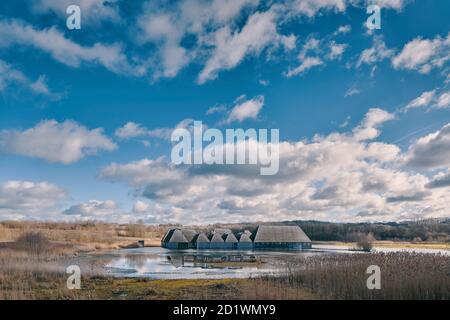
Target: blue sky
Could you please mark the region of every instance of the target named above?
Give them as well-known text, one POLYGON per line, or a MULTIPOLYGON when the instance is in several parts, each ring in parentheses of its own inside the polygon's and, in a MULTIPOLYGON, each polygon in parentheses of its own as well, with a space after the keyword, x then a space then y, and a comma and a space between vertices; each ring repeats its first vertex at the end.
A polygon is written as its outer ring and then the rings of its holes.
POLYGON ((141 220, 150 223, 180 222, 185 223, 253 221, 287 219, 311 219, 343 221, 394 220, 448 216, 450 176, 450 77, 450 4, 444 0, 421 1, 405 0, 296 0, 279 2, 252 0, 207 1, 199 0, 167 1, 77 1, 35 0, 0 2, 0 219, 99 220, 126 222, 141 220), (280 174, 269 179, 244 173, 246 169, 235 166, 226 172, 212 170, 206 175, 190 168, 173 166, 170 162, 170 132, 177 126, 190 126, 192 120, 199 120, 211 128, 276 128, 280 130, 280 174), (381 29, 371 31, 365 26, 367 5, 374 3, 381 7, 381 29), (67 5, 79 3, 82 15, 80 30, 67 30, 67 5), (230 118, 246 106, 253 107, 255 111, 230 118))

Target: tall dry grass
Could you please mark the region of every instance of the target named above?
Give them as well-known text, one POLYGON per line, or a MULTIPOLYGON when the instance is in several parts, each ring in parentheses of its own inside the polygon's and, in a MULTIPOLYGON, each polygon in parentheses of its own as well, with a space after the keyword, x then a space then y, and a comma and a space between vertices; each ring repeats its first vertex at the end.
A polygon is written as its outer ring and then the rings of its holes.
POLYGON ((65 246, 57 245, 53 244, 42 234, 35 232, 25 232, 16 241, 5 244, 0 247, 0 299, 38 299, 45 298, 46 292, 57 283, 61 283, 61 291, 58 290, 52 293, 55 297, 64 298, 72 297, 74 294, 65 289, 61 281, 65 278, 64 273, 58 270, 58 262, 62 262, 65 257, 68 257, 74 253, 73 249, 65 246), (44 290, 33 290, 39 286, 44 290))
POLYGON ((271 298, 288 299, 295 299, 296 291, 301 295, 306 288, 320 299, 385 299, 450 300, 450 256, 403 252, 398 253, 383 253, 315 256, 311 257, 300 257, 287 261, 285 275, 273 277, 266 277, 257 281, 255 286, 247 294, 247 299, 257 299, 262 296, 267 296, 271 298), (369 265, 378 265, 381 270, 381 290, 368 290, 366 283, 369 276, 366 272, 369 265), (266 287, 269 291, 263 291, 266 287))
POLYGON ((13 241, 27 233, 34 232, 41 234, 51 241, 62 242, 85 245, 95 248, 115 248, 121 245, 128 244, 138 239, 145 239, 147 243, 153 244, 158 244, 169 226, 151 226, 137 223, 135 224, 120 224, 96 222, 73 222, 69 223, 61 222, 41 222, 19 221, 4 221, 0 223, 0 242, 13 241))

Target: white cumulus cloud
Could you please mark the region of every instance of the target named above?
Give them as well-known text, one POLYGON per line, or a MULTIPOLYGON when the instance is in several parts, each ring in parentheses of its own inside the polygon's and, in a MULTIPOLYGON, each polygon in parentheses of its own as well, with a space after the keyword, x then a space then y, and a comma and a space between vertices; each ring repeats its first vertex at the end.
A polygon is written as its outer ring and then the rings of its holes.
POLYGON ((427 39, 417 38, 407 43, 403 48, 401 52, 392 59, 392 64, 395 69, 399 69, 414 70, 424 74, 428 73, 433 69, 442 67, 450 58, 450 32, 446 38, 438 36, 433 39, 427 39))
POLYGON ((57 215, 59 211, 58 207, 61 201, 65 199, 67 195, 63 189, 49 182, 41 182, 23 181, 12 180, 8 181, 0 182, 0 220, 15 219, 45 219, 57 215))
MULTIPOLYGON (((140 160, 123 164, 113 163, 102 170, 101 177, 108 180, 126 182, 132 189, 135 196, 145 199, 135 205, 135 212, 150 212, 156 205, 164 214, 154 220, 187 223, 288 220, 293 219, 320 219, 346 221, 402 220, 418 217, 438 217, 446 215, 450 196, 444 187, 434 188, 429 187, 430 178, 411 169, 411 165, 404 161, 411 154, 418 156, 420 152, 402 152, 398 146, 377 141, 382 125, 387 121, 394 120, 394 115, 384 110, 374 108, 369 111, 359 125, 348 133, 332 133, 326 136, 317 135, 311 140, 280 142, 280 172, 274 176, 260 176, 258 169, 248 165, 221 165, 175 166, 164 158, 140 160)), ((435 145, 431 149, 421 150, 421 154, 437 153, 435 159, 448 166, 442 159, 450 159, 445 153, 449 148, 441 143, 437 144, 437 134, 425 139, 435 145)), ((443 135, 444 127, 438 135, 443 135)))
POLYGON ((110 218, 112 215, 116 214, 118 210, 118 206, 116 202, 112 200, 101 201, 97 200, 89 200, 89 201, 79 204, 74 205, 70 207, 62 212, 65 215, 77 216, 84 217, 88 217, 92 218, 106 216, 110 218))
POLYGON ((19 155, 42 159, 47 161, 68 164, 73 163, 89 155, 93 155, 102 150, 109 151, 113 151, 117 146, 103 133, 103 129, 99 128, 91 130, 73 121, 65 121, 61 123, 54 120, 45 120, 40 122, 34 127, 22 131, 18 130, 4 130, 0 131, 0 150, 4 152, 19 155))

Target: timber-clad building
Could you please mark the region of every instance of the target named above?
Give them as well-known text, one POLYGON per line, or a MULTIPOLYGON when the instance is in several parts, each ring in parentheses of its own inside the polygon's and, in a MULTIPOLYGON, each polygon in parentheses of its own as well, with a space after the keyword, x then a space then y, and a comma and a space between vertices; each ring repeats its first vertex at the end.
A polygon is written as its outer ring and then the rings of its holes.
POLYGON ((223 250, 231 250, 235 249, 240 250, 268 250, 272 249, 287 250, 298 250, 311 249, 311 241, 299 226, 295 225, 259 225, 254 232, 247 230, 242 232, 234 233, 229 229, 216 229, 208 233, 202 232, 198 232, 192 229, 176 228, 168 230, 161 241, 161 246, 170 249, 200 249, 223 250))

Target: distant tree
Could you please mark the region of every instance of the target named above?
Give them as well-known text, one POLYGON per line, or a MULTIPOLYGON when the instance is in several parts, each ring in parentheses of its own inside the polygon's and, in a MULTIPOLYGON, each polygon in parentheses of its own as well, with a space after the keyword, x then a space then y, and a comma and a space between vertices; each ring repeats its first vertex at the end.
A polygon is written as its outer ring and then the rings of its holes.
POLYGON ((317 221, 295 221, 305 232, 309 236, 312 241, 350 241, 355 242, 354 235, 359 233, 366 234, 371 233, 377 240, 406 241, 420 240, 425 241, 437 241, 450 242, 450 220, 442 219, 437 221, 433 220, 426 223, 407 222, 367 223, 336 223, 317 221))

